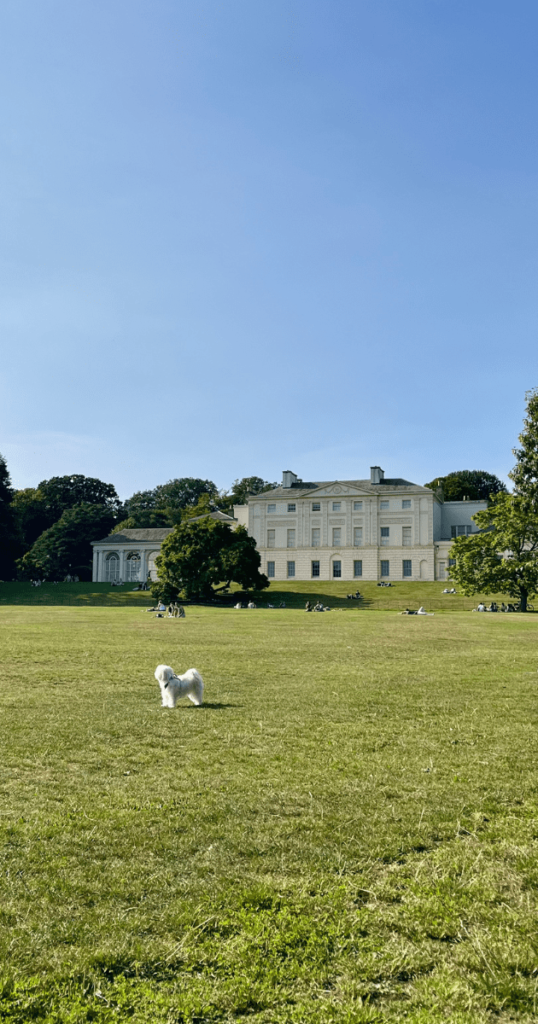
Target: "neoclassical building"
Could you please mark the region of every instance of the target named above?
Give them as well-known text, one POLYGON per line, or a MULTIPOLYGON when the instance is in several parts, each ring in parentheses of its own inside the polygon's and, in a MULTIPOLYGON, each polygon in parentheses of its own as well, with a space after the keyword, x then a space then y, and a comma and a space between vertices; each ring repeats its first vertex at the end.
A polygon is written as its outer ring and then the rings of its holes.
MULTIPOLYGON (((446 580, 449 561, 449 551, 454 537, 478 532, 471 517, 488 504, 484 501, 443 502, 432 490, 399 478, 386 479, 381 467, 371 467, 369 479, 321 482, 304 482, 291 471, 284 471, 281 486, 250 498, 247 505, 234 506, 234 517, 221 512, 210 513, 212 517, 227 522, 231 529, 243 524, 255 541, 261 557, 261 570, 272 580, 342 579, 352 581, 446 580)), ((162 542, 172 529, 127 529, 93 543, 93 582, 140 582, 157 577, 155 564, 162 542)))
MULTIPOLYGON (((93 550, 93 561, 92 582, 141 582, 158 578, 154 559, 159 555, 162 542, 172 532, 172 528, 152 528, 150 529, 125 529, 100 540, 92 542, 93 550)), ((210 517, 226 522, 233 528, 239 523, 232 517, 221 512, 213 512, 210 517)))
POLYGON ((382 581, 446 579, 451 543, 455 536, 478 532, 471 516, 487 506, 485 501, 443 502, 432 490, 400 478, 385 478, 383 469, 377 466, 370 468, 370 479, 320 482, 305 482, 290 471, 285 471, 280 487, 250 498, 247 505, 234 507, 234 515, 255 539, 262 561, 262 570, 271 580, 310 579, 378 580, 382 581))

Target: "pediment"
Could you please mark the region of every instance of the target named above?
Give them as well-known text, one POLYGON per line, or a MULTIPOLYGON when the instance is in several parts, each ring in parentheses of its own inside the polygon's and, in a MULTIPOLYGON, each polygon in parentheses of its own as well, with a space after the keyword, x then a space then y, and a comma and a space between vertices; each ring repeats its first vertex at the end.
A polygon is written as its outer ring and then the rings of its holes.
POLYGON ((333 496, 358 496, 363 497, 370 496, 368 492, 358 486, 353 486, 346 483, 342 483, 338 481, 334 481, 333 483, 327 484, 308 493, 302 496, 314 497, 333 496))

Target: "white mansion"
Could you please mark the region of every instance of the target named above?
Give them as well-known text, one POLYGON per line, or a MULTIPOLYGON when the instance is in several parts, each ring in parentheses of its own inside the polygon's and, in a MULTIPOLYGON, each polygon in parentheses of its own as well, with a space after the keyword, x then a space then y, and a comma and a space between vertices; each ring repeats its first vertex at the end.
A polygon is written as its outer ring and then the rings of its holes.
MULTIPOLYGON (((485 501, 443 502, 432 490, 399 478, 385 479, 383 470, 372 466, 369 480, 304 482, 290 471, 284 471, 281 486, 251 497, 246 505, 234 506, 234 517, 212 513, 232 526, 244 525, 255 540, 261 557, 261 569, 271 580, 306 579, 381 580, 446 580, 450 546, 455 536, 478 532, 471 516, 487 506, 485 501)), ((94 543, 93 581, 104 581, 122 578, 125 582, 156 577, 155 558, 169 529, 124 530, 94 543)))

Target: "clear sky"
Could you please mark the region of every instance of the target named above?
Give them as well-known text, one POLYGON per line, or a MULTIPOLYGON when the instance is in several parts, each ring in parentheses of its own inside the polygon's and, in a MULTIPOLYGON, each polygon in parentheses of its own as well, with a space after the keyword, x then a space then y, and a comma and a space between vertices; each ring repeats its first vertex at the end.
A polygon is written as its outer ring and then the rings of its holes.
POLYGON ((16 487, 31 486, 50 476, 78 472, 114 483, 122 497, 178 476, 201 476, 227 488, 236 477, 255 474, 274 481, 288 467, 307 480, 368 477, 370 464, 420 483, 456 469, 480 467, 506 478, 521 425, 525 391, 537 384, 538 264, 538 6, 534 0, 22 0, 4 0, 0 10, 0 324, 1 328, 0 443, 16 487))

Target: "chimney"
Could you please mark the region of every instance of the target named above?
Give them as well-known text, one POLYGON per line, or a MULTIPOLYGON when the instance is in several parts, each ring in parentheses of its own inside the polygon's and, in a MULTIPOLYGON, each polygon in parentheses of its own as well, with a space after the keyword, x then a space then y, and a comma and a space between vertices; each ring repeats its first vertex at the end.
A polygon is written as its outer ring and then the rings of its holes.
POLYGON ((282 486, 284 488, 291 488, 292 484, 297 482, 298 478, 296 474, 291 471, 283 471, 282 486))
POLYGON ((370 468, 370 480, 371 484, 380 484, 384 479, 384 471, 378 466, 374 466, 370 468))

